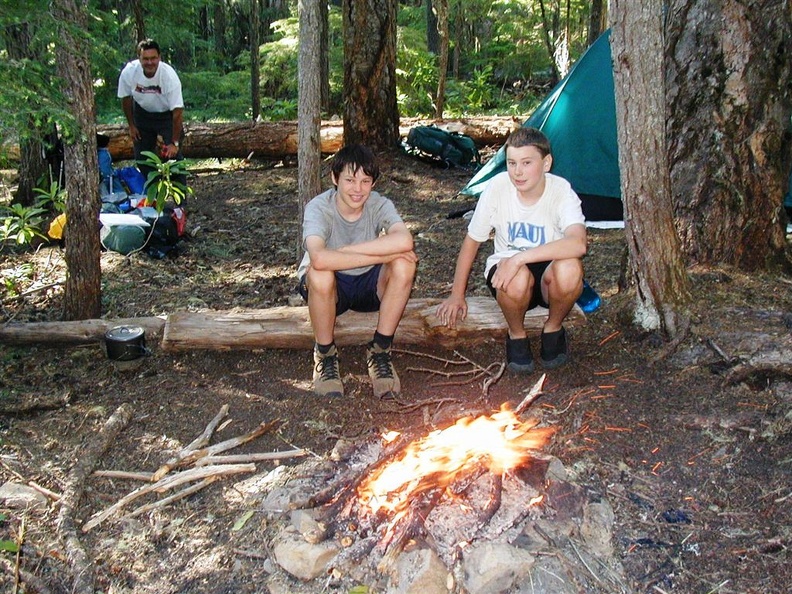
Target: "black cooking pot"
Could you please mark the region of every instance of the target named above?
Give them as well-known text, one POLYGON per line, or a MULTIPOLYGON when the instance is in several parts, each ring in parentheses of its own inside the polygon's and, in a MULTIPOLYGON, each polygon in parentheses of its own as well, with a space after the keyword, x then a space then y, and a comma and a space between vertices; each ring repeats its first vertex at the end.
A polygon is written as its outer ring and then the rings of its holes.
POLYGON ((149 352, 145 345, 145 332, 143 328, 135 326, 118 326, 107 331, 105 335, 105 341, 108 359, 119 361, 126 361, 136 359, 149 352))

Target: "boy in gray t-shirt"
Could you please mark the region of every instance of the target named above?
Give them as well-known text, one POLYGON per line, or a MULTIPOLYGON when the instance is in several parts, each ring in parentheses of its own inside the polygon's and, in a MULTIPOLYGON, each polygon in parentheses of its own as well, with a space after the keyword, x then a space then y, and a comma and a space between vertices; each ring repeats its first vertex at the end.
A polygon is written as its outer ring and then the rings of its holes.
POLYGON ((382 398, 396 398, 400 392, 400 381, 392 364, 390 350, 395 332, 400 322, 412 288, 417 262, 412 236, 391 201, 372 189, 380 173, 373 152, 361 145, 351 145, 343 148, 332 158, 331 177, 335 187, 315 197, 306 205, 303 223, 303 245, 306 252, 298 270, 300 292, 307 302, 315 339, 313 380, 315 394, 322 396, 342 396, 343 389, 334 337, 336 317, 349 309, 364 312, 379 311, 375 334, 367 349, 367 365, 375 396, 382 398))

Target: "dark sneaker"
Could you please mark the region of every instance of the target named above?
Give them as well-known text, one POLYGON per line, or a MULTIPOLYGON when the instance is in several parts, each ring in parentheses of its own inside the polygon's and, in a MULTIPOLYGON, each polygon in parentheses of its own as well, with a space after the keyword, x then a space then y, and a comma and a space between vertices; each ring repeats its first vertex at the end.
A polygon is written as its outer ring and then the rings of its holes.
POLYGON ((562 327, 559 331, 548 333, 542 333, 541 338, 541 350, 540 354, 543 367, 550 369, 557 368, 565 364, 568 360, 568 347, 565 329, 562 327))
POLYGON ((338 355, 336 346, 334 344, 326 354, 321 354, 316 346, 314 349, 314 363, 315 363, 313 375, 314 389, 314 393, 319 396, 339 397, 343 396, 343 384, 341 380, 338 355))
POLYGON ((507 337, 506 342, 506 349, 507 367, 512 373, 529 374, 534 371, 534 363, 528 339, 527 337, 515 339, 507 337))
POLYGON ((382 399, 397 398, 400 394, 400 381, 391 361, 391 353, 389 348, 385 349, 372 342, 368 344, 367 353, 367 364, 368 372, 372 382, 373 390, 375 396, 382 399))

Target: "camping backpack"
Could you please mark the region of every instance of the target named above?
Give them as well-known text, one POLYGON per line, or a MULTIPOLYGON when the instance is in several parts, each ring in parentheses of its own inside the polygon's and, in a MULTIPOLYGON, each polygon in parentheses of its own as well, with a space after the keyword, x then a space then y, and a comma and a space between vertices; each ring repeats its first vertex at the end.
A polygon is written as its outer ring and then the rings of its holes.
POLYGON ((446 167, 467 167, 471 166, 478 167, 480 163, 480 156, 473 140, 468 136, 454 132, 450 132, 432 125, 413 127, 408 134, 405 148, 408 154, 429 159, 446 167))

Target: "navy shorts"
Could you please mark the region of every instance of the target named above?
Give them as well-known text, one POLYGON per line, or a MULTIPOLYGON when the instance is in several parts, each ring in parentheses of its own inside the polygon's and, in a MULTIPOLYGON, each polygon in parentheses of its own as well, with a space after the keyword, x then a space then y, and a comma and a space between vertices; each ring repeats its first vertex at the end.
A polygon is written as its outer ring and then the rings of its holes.
MULTIPOLYGON (((529 304, 528 309, 531 309, 537 306, 548 308, 549 304, 543 298, 541 290, 541 282, 542 276, 552 261, 545 261, 543 262, 531 263, 526 265, 534 278, 533 290, 529 304)), ((490 270, 487 276, 486 283, 493 297, 496 297, 496 290, 492 285, 491 280, 497 270, 497 265, 494 265, 490 270)))
MULTIPOLYGON (((382 264, 374 265, 369 271, 359 275, 351 275, 340 272, 335 272, 337 288, 336 316, 348 310, 363 312, 371 312, 378 311, 380 307, 380 301, 377 295, 377 285, 382 264)), ((308 289, 305 274, 300 279, 298 290, 307 303, 308 296, 308 289)))

